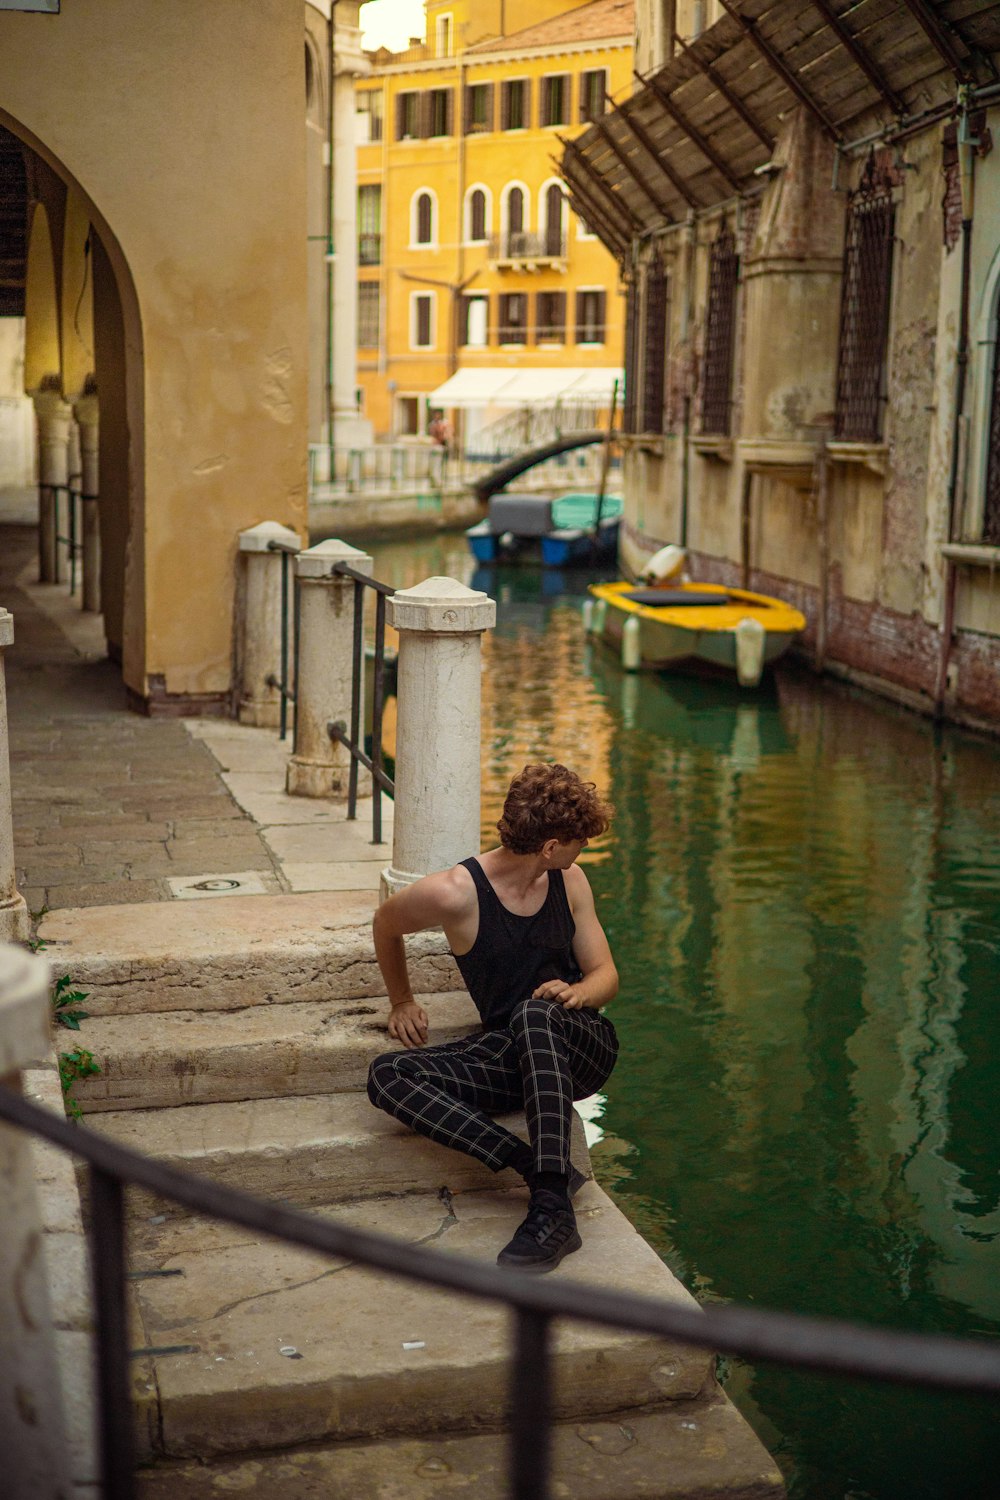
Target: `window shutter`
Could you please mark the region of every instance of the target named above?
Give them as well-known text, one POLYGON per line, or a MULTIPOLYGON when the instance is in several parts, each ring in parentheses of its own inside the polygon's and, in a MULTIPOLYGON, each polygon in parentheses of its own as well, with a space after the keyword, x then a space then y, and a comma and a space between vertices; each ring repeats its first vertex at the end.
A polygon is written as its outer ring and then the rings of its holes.
POLYGON ((431 341, 431 300, 429 296, 423 295, 417 298, 417 345, 423 347, 429 345, 431 341))
POLYGON ((431 94, 429 90, 424 90, 418 96, 418 118, 417 135, 424 139, 429 138, 431 133, 431 123, 432 105, 431 94))
POLYGON ((550 122, 551 110, 551 90, 552 80, 548 77, 544 77, 540 82, 539 106, 540 114, 539 124, 546 125, 550 122))
POLYGON ((625 388, 623 410, 623 432, 635 433, 637 424, 636 420, 638 389, 638 310, 639 306, 638 287, 634 278, 628 285, 626 296, 625 359, 625 388))
POLYGON ((642 432, 658 434, 664 430, 664 377, 665 373, 667 280, 662 261, 657 257, 648 267, 646 277, 642 385, 642 432))
POLYGON ((511 81, 506 80, 501 83, 500 128, 504 132, 510 128, 511 81))
POLYGON ((534 86, 533 81, 529 78, 523 81, 522 106, 523 112, 521 124, 525 128, 531 128, 533 123, 533 92, 534 86))
POLYGON ((445 125, 444 134, 451 137, 454 133, 454 89, 448 88, 445 92, 445 125))
POLYGON ((396 139, 401 141, 404 137, 406 95, 402 93, 396 96, 396 139))
POLYGON ((595 298, 596 307, 595 312, 595 336, 600 341, 604 341, 606 334, 606 293, 603 289, 596 293, 595 298))
POLYGON ((463 134, 469 134, 472 121, 472 108, 473 94, 471 85, 466 85, 464 89, 463 114, 463 124, 462 126, 463 134))
POLYGON ((485 90, 485 131, 492 132, 495 128, 495 87, 493 83, 489 83, 484 86, 485 90))

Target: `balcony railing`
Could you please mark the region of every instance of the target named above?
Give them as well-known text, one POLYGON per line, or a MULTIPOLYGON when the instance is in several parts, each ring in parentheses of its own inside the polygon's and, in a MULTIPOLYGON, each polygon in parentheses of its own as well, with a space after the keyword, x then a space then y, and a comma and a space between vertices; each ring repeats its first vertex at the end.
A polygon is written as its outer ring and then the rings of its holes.
POLYGON ((490 259, 501 264, 511 264, 561 261, 567 257, 567 244, 565 234, 511 231, 503 235, 494 237, 490 241, 490 259))
POLYGON ((363 266, 373 266, 381 264, 381 255, 382 237, 380 233, 360 233, 358 237, 358 265, 363 266))

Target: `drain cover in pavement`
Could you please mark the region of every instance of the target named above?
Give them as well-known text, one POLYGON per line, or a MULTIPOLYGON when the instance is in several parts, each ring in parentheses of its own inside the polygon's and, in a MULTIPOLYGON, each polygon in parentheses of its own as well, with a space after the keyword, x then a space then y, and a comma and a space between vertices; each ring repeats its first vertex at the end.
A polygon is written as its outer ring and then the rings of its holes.
POLYGON ((169 877, 167 881, 173 896, 180 899, 193 899, 231 895, 266 894, 266 889, 260 874, 256 872, 232 872, 219 874, 206 874, 183 877, 169 877))

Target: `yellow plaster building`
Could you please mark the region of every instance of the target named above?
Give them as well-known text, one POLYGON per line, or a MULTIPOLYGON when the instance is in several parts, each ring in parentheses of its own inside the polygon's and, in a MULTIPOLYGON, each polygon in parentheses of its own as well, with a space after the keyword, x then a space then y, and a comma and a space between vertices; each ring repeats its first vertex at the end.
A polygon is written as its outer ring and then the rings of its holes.
POLYGON ((427 0, 427 41, 400 53, 374 52, 371 73, 356 85, 358 120, 358 398, 377 435, 417 439, 425 435, 437 404, 431 394, 457 372, 468 373, 459 409, 440 403, 468 437, 487 410, 488 393, 517 371, 535 371, 537 391, 558 387, 557 373, 615 370, 622 362, 624 317, 616 261, 573 211, 553 160, 567 140, 605 113, 606 99, 631 87, 633 50, 633 0, 595 0, 583 5, 560 0, 507 0, 507 4, 427 0))

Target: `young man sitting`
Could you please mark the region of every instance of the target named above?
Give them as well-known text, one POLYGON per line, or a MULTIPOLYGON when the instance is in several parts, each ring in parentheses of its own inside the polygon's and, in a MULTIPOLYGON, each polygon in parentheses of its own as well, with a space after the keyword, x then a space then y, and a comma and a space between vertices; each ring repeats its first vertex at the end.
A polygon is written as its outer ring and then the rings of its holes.
POLYGON ((524 1271, 548 1271, 581 1245, 570 1197, 585 1179, 569 1163, 572 1103, 602 1088, 613 1068, 619 1048, 613 1026, 600 1010, 617 994, 618 976, 588 881, 575 861, 589 839, 606 831, 611 813, 595 789, 561 764, 528 765, 511 783, 499 824, 500 846, 416 882, 379 906, 373 925, 375 950, 391 1004, 387 1030, 405 1049, 378 1056, 370 1068, 369 1100, 422 1135, 479 1159, 495 1171, 513 1167, 531 1190, 528 1214, 497 1262, 524 1271), (480 1035, 444 1045, 427 1048, 428 1016, 412 995, 403 940, 406 934, 441 926, 484 1025, 480 1035), (527 1145, 491 1117, 524 1107, 530 1137, 527 1145))

